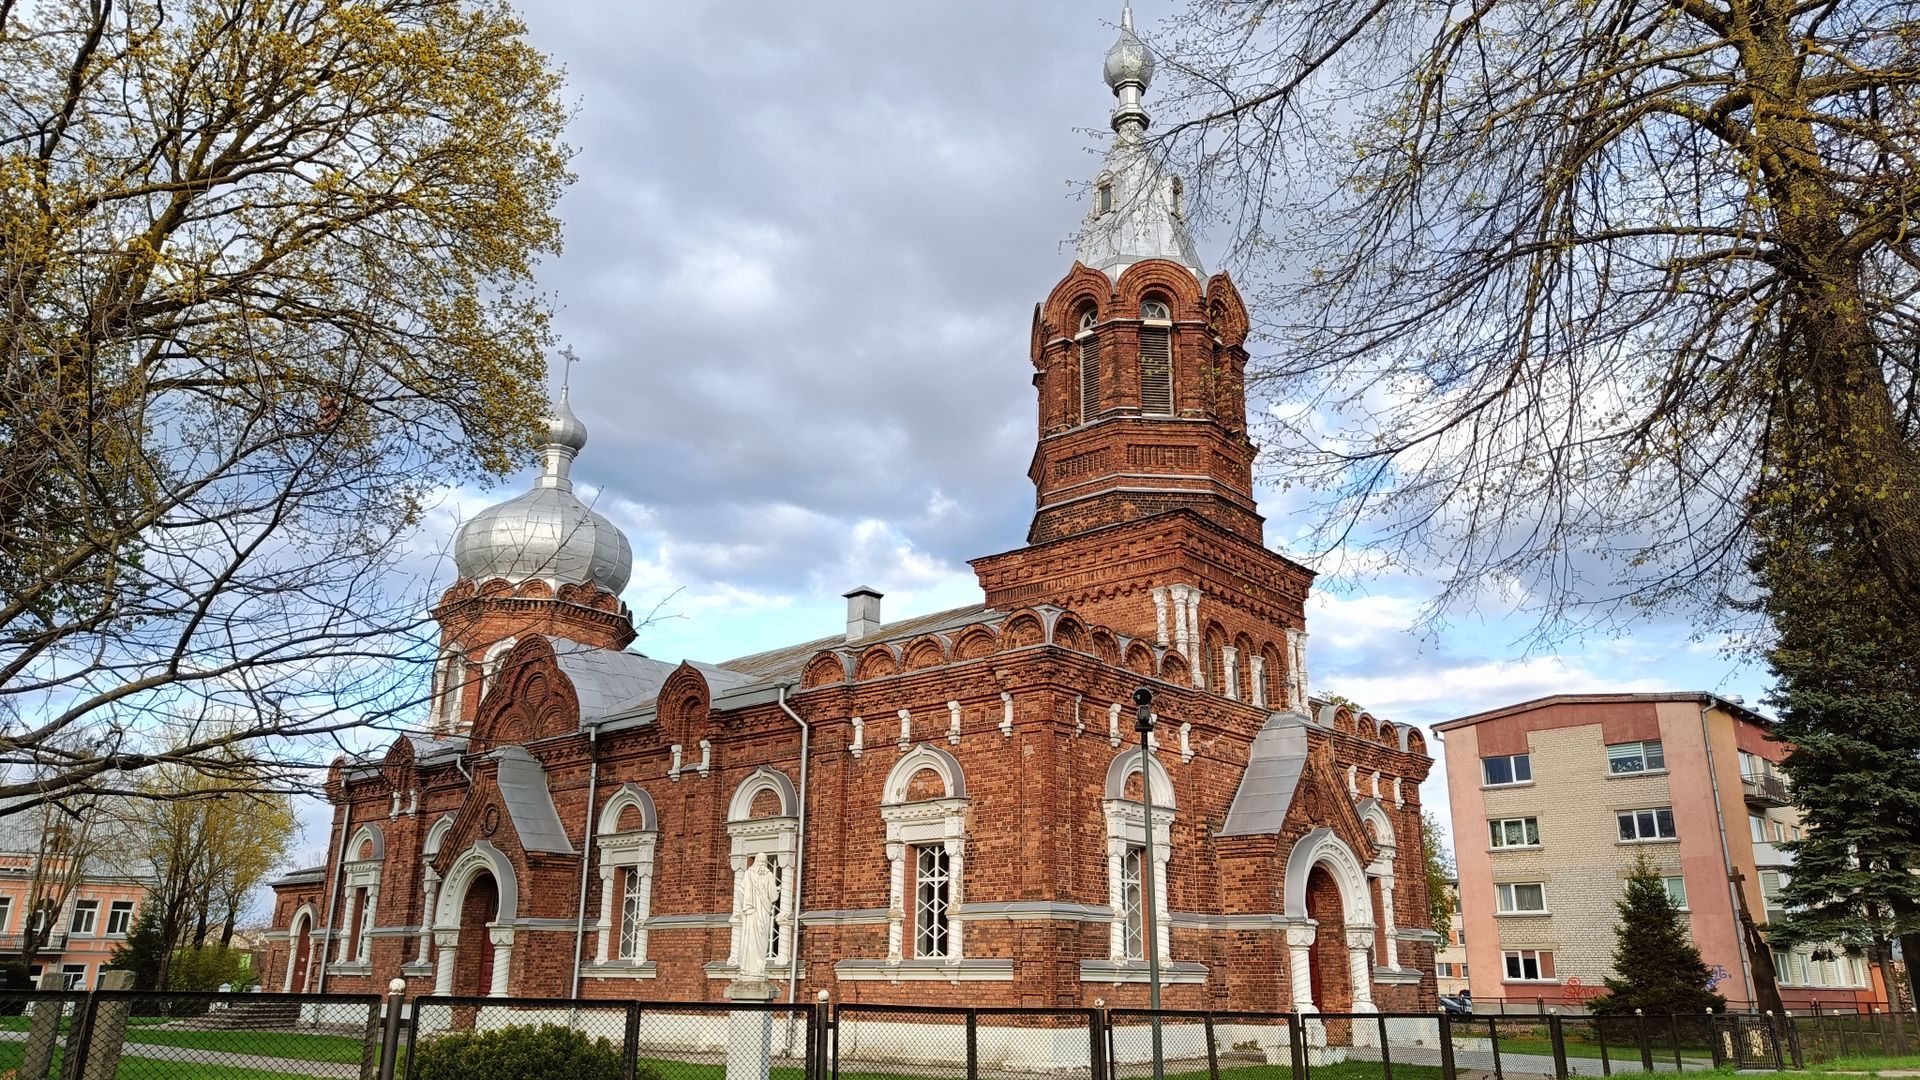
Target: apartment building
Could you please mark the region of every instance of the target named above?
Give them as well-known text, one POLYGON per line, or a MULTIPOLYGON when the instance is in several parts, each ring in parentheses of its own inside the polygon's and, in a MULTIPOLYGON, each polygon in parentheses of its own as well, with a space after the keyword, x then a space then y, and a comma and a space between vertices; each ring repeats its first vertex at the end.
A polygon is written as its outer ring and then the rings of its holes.
POLYGON ((1447 897, 1452 909, 1451 925, 1448 934, 1435 953, 1435 970, 1438 995, 1454 996, 1469 989, 1469 966, 1466 950, 1466 931, 1456 878, 1447 881, 1447 897))
MULTIPOLYGON (((1458 718, 1435 727, 1444 740, 1470 986, 1475 1003, 1525 1002, 1574 1007, 1604 991, 1603 979, 1611 973, 1618 900, 1637 856, 1646 853, 1660 870, 1730 1008, 1754 1006, 1753 964, 1741 929, 1740 904, 1761 924, 1779 913, 1779 890, 1791 873, 1791 858, 1779 845, 1802 834, 1777 765, 1787 748, 1768 739, 1769 719, 1729 699, 1700 692, 1556 695, 1458 718)), ((1864 958, 1806 949, 1773 952, 1784 1007, 1860 1008, 1885 1001, 1884 979, 1864 958)))

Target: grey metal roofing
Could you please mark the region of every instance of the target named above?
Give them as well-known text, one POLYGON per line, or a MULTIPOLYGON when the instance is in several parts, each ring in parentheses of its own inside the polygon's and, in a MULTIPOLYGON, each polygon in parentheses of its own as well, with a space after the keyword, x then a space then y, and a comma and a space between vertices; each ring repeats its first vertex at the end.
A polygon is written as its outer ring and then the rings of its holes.
POLYGON ((1276 712, 1271 714, 1252 743, 1248 762, 1220 833, 1227 836, 1273 833, 1282 828, 1304 768, 1308 747, 1307 729, 1312 721, 1298 712, 1276 712))
POLYGON ((324 879, 327 868, 325 864, 291 871, 272 882, 272 886, 303 884, 320 881, 324 879))
POLYGON ((445 754, 465 752, 469 741, 465 736, 434 737, 422 735, 408 735, 417 761, 445 754))
POLYGON ((730 672, 748 676, 757 681, 789 680, 798 678, 806 663, 818 652, 828 649, 862 650, 876 643, 958 628, 976 622, 990 621, 1001 617, 1002 613, 981 603, 884 624, 873 633, 848 643, 843 633, 722 662, 718 667, 730 672))
POLYGON ((498 762, 497 783, 523 849, 527 851, 571 854, 574 850, 565 832, 554 804, 543 767, 523 746, 509 745, 493 751, 492 755, 498 762))
POLYGON ((678 665, 650 658, 640 653, 603 649, 556 639, 554 646, 556 662, 573 686, 579 701, 581 723, 590 724, 637 708, 656 698, 661 685, 678 665))

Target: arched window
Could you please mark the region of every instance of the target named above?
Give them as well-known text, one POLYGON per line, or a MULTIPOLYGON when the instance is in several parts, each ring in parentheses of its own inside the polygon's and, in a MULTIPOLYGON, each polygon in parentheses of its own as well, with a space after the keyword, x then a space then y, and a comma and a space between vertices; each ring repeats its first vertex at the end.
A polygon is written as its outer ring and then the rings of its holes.
POLYGON ((450 649, 443 654, 437 669, 434 705, 437 729, 443 733, 453 733, 461 726, 463 689, 468 677, 468 667, 465 657, 457 651, 450 649))
POLYGON ((962 924, 951 917, 961 903, 964 891, 966 791, 960 763, 944 750, 922 745, 899 760, 885 781, 881 814, 886 826, 886 852, 890 863, 888 961, 899 965, 908 954, 917 959, 939 959, 952 966, 962 962, 962 924))
POLYGON ((1107 830, 1109 888, 1114 915, 1110 928, 1110 959, 1117 965, 1145 959, 1145 924, 1143 908, 1142 874, 1153 873, 1157 945, 1163 961, 1169 959, 1169 908, 1167 890, 1167 865, 1170 860, 1175 812, 1175 796, 1169 775, 1159 761, 1150 759, 1143 775, 1141 754, 1138 749, 1118 753, 1108 769, 1103 804, 1107 830), (1129 790, 1129 783, 1150 784, 1153 797, 1153 852, 1148 859, 1144 816, 1137 791, 1129 790))
POLYGON ((1080 420, 1083 425, 1097 419, 1100 409, 1100 351, 1098 335, 1094 331, 1097 320, 1097 311, 1090 306, 1083 311, 1079 321, 1078 341, 1080 373, 1080 420))
POLYGON ((646 977, 655 969, 648 959, 648 924, 658 832, 655 808, 648 793, 630 782, 617 790, 602 810, 596 831, 601 877, 601 908, 596 947, 596 975, 646 977))
POLYGON ((1170 415, 1173 410, 1171 343, 1171 313, 1168 304, 1158 299, 1148 299, 1141 305, 1140 358, 1141 406, 1143 414, 1170 415))
POLYGON ((483 698, 502 670, 507 655, 517 643, 517 638, 508 637, 489 647, 483 656, 481 678, 481 693, 483 698))

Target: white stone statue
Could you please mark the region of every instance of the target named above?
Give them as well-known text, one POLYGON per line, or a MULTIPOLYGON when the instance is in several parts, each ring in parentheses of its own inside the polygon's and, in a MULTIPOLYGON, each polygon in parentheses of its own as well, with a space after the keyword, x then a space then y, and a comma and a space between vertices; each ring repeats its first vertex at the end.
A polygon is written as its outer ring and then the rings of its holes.
POLYGON ((740 977, 746 979, 764 978, 767 970, 767 959, 774 929, 774 917, 778 886, 775 876, 766 864, 766 855, 756 855, 745 871, 743 879, 739 935, 738 972, 740 977))

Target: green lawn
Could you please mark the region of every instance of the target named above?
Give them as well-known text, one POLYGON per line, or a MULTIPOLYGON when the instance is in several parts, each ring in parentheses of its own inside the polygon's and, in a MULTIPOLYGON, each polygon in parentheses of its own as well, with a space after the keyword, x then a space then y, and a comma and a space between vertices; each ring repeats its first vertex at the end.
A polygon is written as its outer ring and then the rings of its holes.
MULTIPOLYGON (((1502 1036, 1498 1043, 1501 1054, 1521 1054, 1553 1056, 1551 1038, 1511 1037, 1502 1036)), ((1606 1057, 1613 1063, 1625 1062, 1630 1067, 1637 1067, 1641 1060, 1640 1046, 1635 1042, 1610 1040, 1606 1045, 1606 1057)), ((1563 1041, 1567 1057, 1601 1059, 1601 1044, 1568 1038, 1563 1041)), ((1681 1057, 1688 1062, 1711 1062, 1713 1053, 1708 1046, 1690 1046, 1682 1043, 1681 1057)), ((1656 1065, 1663 1061, 1671 1066, 1674 1057, 1671 1041, 1655 1040, 1651 1048, 1656 1065)))
POLYGON ((357 1064, 362 1060, 363 1044, 359 1038, 305 1033, 262 1032, 241 1030, 193 1031, 156 1030, 130 1031, 126 1042, 320 1062, 357 1064))

